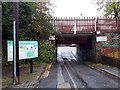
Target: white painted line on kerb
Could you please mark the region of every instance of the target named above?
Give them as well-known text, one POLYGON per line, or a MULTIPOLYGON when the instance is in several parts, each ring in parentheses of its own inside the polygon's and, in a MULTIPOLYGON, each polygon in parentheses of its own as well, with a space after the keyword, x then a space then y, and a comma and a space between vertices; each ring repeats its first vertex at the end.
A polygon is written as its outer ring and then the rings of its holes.
POLYGON ((71 88, 69 82, 65 82, 65 81, 62 74, 61 68, 61 64, 59 64, 58 67, 57 77, 58 85, 57 83, 57 88, 71 88))
POLYGON ((61 69, 61 65, 59 63, 58 67, 57 78, 58 83, 59 82, 64 82, 64 79, 62 75, 61 69))
POLYGON ((78 90, 77 86, 71 75, 69 71, 65 65, 64 63, 65 70, 66 69, 71 80, 75 89, 78 90))

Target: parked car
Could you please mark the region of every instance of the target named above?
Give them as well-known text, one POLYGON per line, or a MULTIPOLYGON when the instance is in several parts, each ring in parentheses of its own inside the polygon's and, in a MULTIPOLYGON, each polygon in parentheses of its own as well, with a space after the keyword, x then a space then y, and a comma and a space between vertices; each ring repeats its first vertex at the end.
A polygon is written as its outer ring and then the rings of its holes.
POLYGON ((71 44, 71 47, 76 47, 76 44, 71 44))

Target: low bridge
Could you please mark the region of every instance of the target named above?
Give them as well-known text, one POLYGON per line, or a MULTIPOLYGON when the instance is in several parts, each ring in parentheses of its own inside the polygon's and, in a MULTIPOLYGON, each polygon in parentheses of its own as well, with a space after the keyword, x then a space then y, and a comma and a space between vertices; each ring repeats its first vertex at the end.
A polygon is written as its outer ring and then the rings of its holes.
MULTIPOLYGON (((80 17, 62 17, 64 18, 58 17, 53 17, 55 18, 51 19, 51 23, 53 24, 55 30, 61 32, 62 34, 62 36, 57 37, 56 40, 56 44, 77 44, 77 52, 80 57, 81 60, 87 60, 98 61, 98 55, 97 57, 98 51, 96 51, 102 47, 100 47, 98 48, 99 44, 104 44, 106 42, 100 42, 98 45, 98 42, 96 42, 96 37, 99 36, 106 36, 109 38, 112 32, 113 33, 117 33, 117 35, 120 31, 120 18, 108 17, 80 17), (108 34, 110 34, 110 35, 107 36, 107 33, 108 34)), ((106 44, 108 44, 107 41, 106 44)), ((101 49, 100 52, 102 51, 101 49)), ((102 53, 104 53, 103 51, 102 53)), ((109 40, 108 41, 109 43, 109 40)))

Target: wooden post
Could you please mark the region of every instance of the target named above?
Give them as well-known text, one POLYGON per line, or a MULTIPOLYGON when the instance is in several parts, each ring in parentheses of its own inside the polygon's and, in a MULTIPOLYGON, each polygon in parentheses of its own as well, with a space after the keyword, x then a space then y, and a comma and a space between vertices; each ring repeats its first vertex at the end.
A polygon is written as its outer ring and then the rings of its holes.
POLYGON ((33 73, 33 60, 31 58, 30 63, 30 73, 33 73))

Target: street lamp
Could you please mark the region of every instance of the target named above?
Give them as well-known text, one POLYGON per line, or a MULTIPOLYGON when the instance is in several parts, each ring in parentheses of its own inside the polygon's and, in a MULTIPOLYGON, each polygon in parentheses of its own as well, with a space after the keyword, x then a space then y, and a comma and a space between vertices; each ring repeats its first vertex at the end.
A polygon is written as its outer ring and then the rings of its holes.
POLYGON ((18 34, 19 24, 19 20, 18 22, 19 18, 18 16, 19 14, 19 5, 18 0, 16 2, 13 0, 13 84, 16 85, 14 84, 19 84, 19 45, 18 34))

